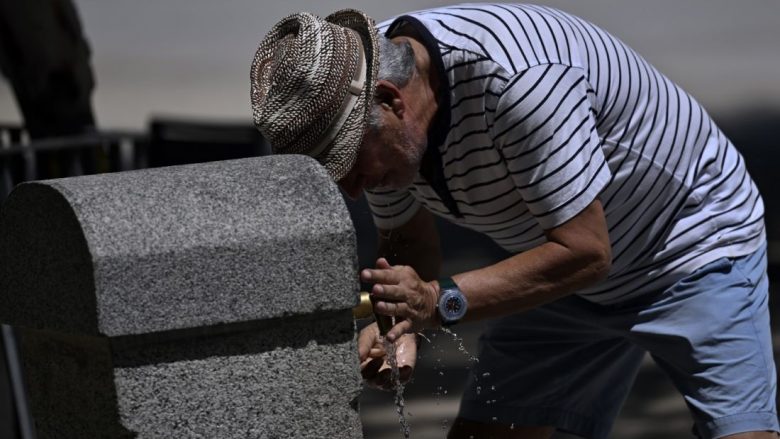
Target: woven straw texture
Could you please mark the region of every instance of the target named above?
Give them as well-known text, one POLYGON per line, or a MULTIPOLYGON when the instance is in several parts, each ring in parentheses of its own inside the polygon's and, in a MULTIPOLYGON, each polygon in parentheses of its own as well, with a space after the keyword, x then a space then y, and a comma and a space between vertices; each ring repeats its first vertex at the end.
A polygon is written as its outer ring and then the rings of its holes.
POLYGON ((256 52, 251 69, 251 99, 254 123, 270 143, 274 153, 315 155, 336 181, 344 177, 355 163, 373 98, 378 67, 378 53, 377 32, 373 20, 362 12, 354 10, 341 10, 323 19, 307 12, 290 15, 276 24, 261 42, 256 52), (349 96, 350 83, 361 68, 361 51, 365 55, 366 71, 365 83, 353 107, 332 141, 317 154, 316 151, 327 131, 335 129, 333 125, 349 96))

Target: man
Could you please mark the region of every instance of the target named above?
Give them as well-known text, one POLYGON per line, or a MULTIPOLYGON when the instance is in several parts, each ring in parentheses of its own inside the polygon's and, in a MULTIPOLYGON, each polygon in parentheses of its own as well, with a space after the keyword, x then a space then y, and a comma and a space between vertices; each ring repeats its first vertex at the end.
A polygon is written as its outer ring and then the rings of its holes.
MULTIPOLYGON (((296 14, 279 22, 260 45, 252 67, 252 98, 255 122, 279 153, 306 153, 318 159, 351 198, 366 192, 378 229, 382 255, 375 268, 361 271, 361 280, 372 284, 376 313, 398 318, 386 336, 400 347, 399 362, 414 366, 415 330, 466 320, 499 317, 485 335, 450 438, 547 438, 558 428, 589 438, 606 438, 645 352, 649 352, 683 394, 695 420, 694 434, 703 438, 777 438, 776 385, 767 307, 766 251, 762 201, 738 153, 697 102, 613 36, 578 18, 551 8, 528 5, 496 4, 452 6, 407 14, 375 27, 371 19, 356 11, 341 11, 323 20, 309 14, 296 14), (438 280, 440 254, 433 214, 486 234, 514 255, 490 266, 438 280)), ((381 382, 379 332, 375 324, 361 331, 359 345, 364 377, 381 382)))

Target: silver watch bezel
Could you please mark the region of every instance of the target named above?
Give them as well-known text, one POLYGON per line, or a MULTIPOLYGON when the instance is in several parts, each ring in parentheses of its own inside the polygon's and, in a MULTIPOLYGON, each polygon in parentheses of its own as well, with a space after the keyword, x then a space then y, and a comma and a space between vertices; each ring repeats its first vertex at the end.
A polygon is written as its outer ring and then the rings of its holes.
POLYGON ((464 317, 468 307, 468 303, 466 297, 459 288, 447 287, 449 288, 442 288, 437 307, 438 312, 443 325, 453 324, 458 322, 464 317), (460 309, 454 313, 448 310, 446 306, 447 302, 452 299, 457 299, 460 301, 461 305, 460 309))

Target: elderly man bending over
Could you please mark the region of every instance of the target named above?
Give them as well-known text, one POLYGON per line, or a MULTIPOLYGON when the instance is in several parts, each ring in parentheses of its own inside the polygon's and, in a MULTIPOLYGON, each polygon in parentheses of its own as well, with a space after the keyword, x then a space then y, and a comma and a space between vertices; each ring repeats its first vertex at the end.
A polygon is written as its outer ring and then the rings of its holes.
MULTIPOLYGON (((619 40, 590 23, 555 9, 532 5, 484 4, 451 6, 405 14, 376 26, 365 14, 350 9, 322 18, 303 12, 281 20, 260 44, 251 71, 254 121, 278 153, 307 153, 320 161, 351 198, 366 193, 379 233, 381 254, 374 268, 361 271, 361 279, 372 284, 376 313, 398 318, 386 337, 401 346, 400 363, 414 366, 417 330, 469 320, 497 318, 481 339, 479 362, 473 369, 449 438, 544 438, 558 428, 589 438, 606 438, 646 351, 650 353, 684 396, 695 421, 694 433, 700 438, 777 438, 776 385, 767 302, 766 250, 762 200, 738 152, 697 102, 619 40), (433 215, 485 234, 513 255, 493 265, 439 279, 440 251, 433 215), (479 393, 477 385, 488 373, 496 391, 479 393)), ((376 366, 384 360, 376 324, 362 330, 358 344, 366 378, 381 382, 376 366)))

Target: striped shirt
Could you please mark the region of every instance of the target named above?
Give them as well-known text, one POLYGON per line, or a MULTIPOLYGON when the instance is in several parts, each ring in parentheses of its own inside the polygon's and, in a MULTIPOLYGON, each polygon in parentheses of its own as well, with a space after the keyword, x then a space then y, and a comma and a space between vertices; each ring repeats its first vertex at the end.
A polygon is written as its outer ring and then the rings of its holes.
POLYGON ((414 31, 428 51, 440 77, 439 110, 431 126, 423 167, 411 186, 402 190, 374 190, 366 193, 377 227, 390 230, 408 221, 421 206, 449 221, 485 234, 509 252, 518 253, 545 243, 544 231, 566 222, 598 198, 603 204, 614 258, 608 280, 577 293, 590 301, 607 304, 617 303, 667 286, 706 263, 725 256, 738 256, 756 251, 765 240, 762 197, 747 172, 742 157, 698 103, 618 39, 582 19, 548 7, 514 4, 464 4, 409 13, 378 25, 389 37, 414 31))

